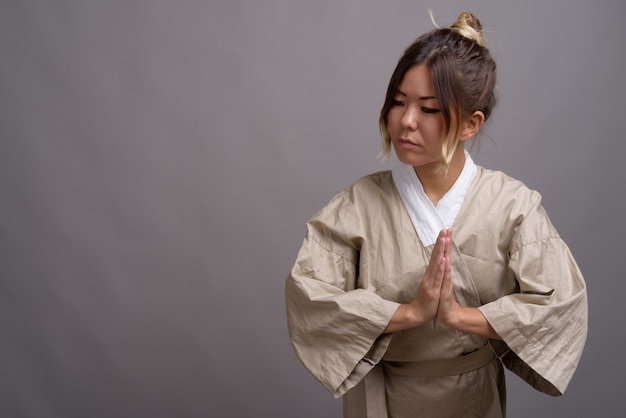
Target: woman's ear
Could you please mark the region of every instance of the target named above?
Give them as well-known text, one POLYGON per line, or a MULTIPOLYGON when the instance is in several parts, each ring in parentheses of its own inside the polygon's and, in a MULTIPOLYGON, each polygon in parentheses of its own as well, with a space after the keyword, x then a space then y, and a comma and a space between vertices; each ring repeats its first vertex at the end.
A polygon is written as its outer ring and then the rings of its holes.
POLYGON ((475 136, 478 132, 482 126, 485 120, 485 115, 481 111, 477 111, 464 120, 460 138, 461 142, 467 140, 475 136))

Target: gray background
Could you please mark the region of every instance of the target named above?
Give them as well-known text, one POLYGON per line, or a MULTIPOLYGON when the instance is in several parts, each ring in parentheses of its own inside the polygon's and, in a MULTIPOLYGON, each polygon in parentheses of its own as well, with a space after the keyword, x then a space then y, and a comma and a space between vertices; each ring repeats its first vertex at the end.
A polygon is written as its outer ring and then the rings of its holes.
POLYGON ((621 417, 626 380, 623 296, 626 290, 623 272, 624 130, 626 86, 625 7, 623 0, 485 1, 352 1, 348 0, 98 1, 0 0, 0 417, 338 417, 341 407, 304 369, 293 355, 286 331, 282 286, 304 235, 304 222, 336 193, 360 176, 392 165, 376 159, 380 144, 376 121, 388 80, 403 49, 419 34, 432 28, 426 10, 431 6, 440 25, 449 25, 463 8, 471 9, 482 21, 500 70, 500 102, 476 160, 481 164, 508 172, 543 193, 545 206, 585 272, 590 297, 590 330, 586 351, 566 395, 555 399, 536 392, 509 374, 510 417, 621 417))

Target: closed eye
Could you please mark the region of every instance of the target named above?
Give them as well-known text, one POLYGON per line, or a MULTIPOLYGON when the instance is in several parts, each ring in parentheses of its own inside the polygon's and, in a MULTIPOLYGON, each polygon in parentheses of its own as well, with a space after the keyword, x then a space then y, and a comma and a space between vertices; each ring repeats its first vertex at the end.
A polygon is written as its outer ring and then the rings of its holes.
POLYGON ((392 106, 396 107, 400 107, 404 106, 404 102, 403 102, 399 100, 393 100, 392 102, 392 106))
POLYGON ((440 112, 440 110, 438 109, 426 107, 421 107, 422 112, 429 114, 432 114, 440 112))

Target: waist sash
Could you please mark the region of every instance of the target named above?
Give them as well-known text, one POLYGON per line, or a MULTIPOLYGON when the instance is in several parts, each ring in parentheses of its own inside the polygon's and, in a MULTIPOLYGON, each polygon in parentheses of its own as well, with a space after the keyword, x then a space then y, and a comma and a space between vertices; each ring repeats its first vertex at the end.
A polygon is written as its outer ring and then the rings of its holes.
POLYGON ((494 351, 489 343, 480 349, 470 353, 455 358, 405 362, 403 361, 383 361, 382 364, 385 373, 400 376, 423 377, 440 377, 457 375, 478 369, 490 363, 496 356, 494 351))

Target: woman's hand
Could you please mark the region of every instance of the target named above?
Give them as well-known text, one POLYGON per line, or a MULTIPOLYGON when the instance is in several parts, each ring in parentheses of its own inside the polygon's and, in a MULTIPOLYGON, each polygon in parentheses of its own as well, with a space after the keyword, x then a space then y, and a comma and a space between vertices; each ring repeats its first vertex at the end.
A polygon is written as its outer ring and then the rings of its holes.
POLYGON ((488 322, 479 309, 472 307, 464 307, 458 304, 454 295, 454 289, 452 280, 451 265, 452 229, 445 229, 440 232, 427 268, 415 299, 407 304, 400 305, 383 333, 393 332, 421 326, 435 319, 442 324, 460 331, 483 336, 494 339, 502 339, 488 322))
POLYGON ((441 294, 444 282, 451 282, 451 261, 450 257, 451 249, 451 229, 445 229, 440 232, 431 256, 430 261, 419 288, 417 297, 411 303, 414 311, 417 316, 421 316, 420 325, 432 321, 437 315, 441 301, 441 294))
MULTIPOLYGON (((419 288, 417 296, 412 302, 400 306, 385 329, 385 333, 398 331, 415 327, 420 326, 431 321, 436 318, 439 307, 442 287, 446 275, 450 276, 451 272, 450 260, 451 244, 451 229, 441 230, 437 240, 427 268, 419 288)), ((451 277, 447 279, 451 283, 451 277)))
MULTIPOLYGON (((451 271, 451 267, 446 270, 443 276, 438 309, 436 316, 436 319, 440 322, 445 325, 454 327, 453 324, 457 323, 462 313, 461 311, 461 307, 458 303, 455 298, 451 271)), ((451 230, 447 230, 449 233, 450 242, 451 240, 451 230)))
MULTIPOLYGON (((480 310, 474 307, 463 307, 456 301, 450 267, 444 272, 442 283, 438 308, 436 316, 437 321, 447 326, 462 332, 478 335, 494 339, 500 340, 502 339, 486 319, 480 310)), ((447 230, 449 233, 450 244, 451 242, 451 230, 447 230)))

